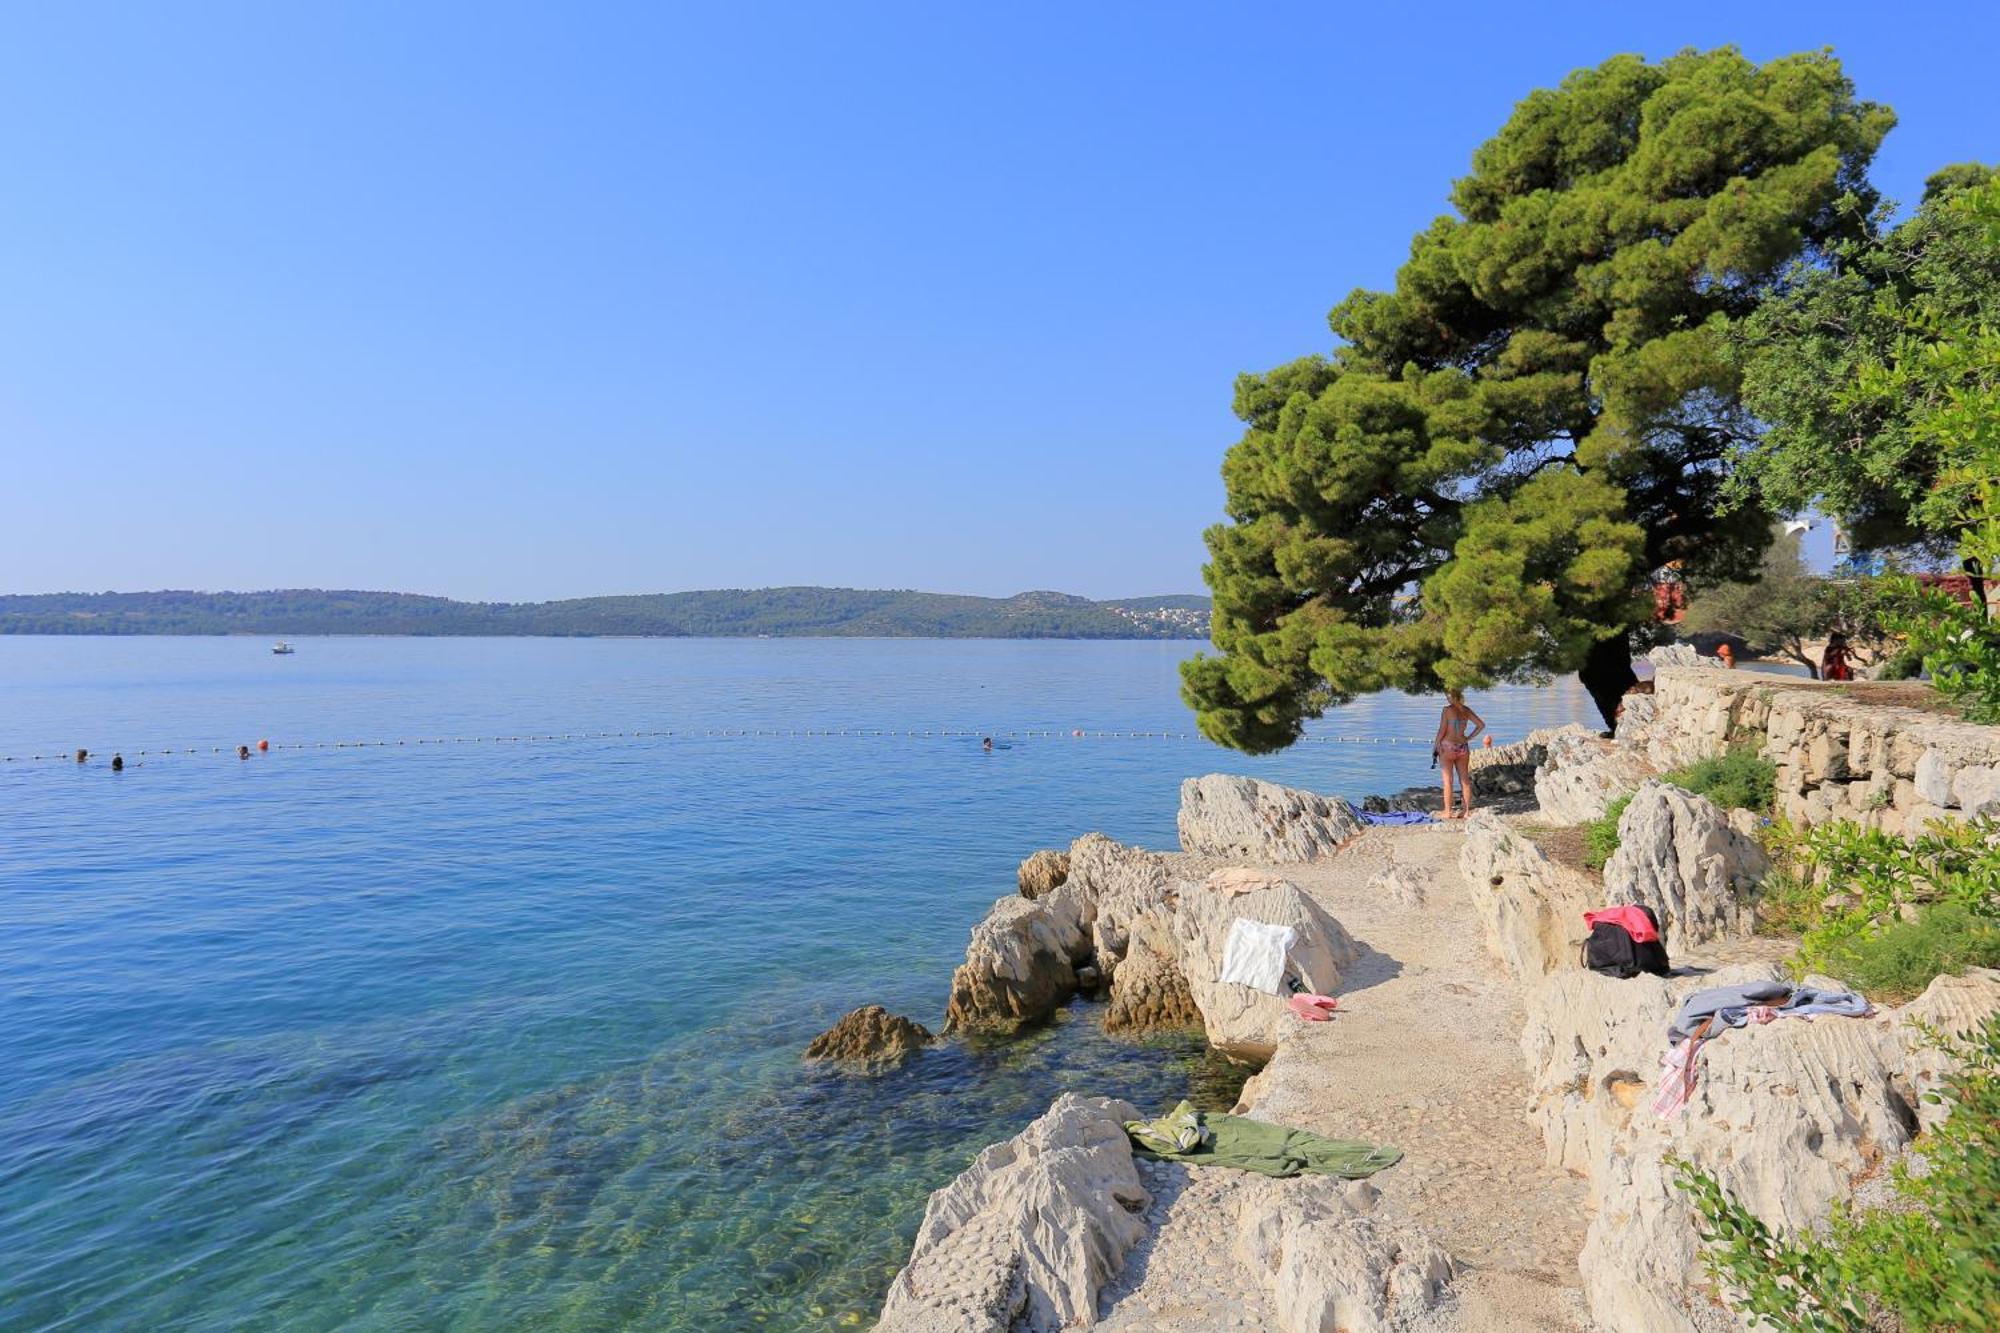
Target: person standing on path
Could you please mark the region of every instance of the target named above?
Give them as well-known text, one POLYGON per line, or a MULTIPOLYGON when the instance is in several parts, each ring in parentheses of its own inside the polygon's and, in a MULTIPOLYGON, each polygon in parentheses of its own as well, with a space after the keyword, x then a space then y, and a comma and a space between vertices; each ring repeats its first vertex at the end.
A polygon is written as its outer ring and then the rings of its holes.
POLYGON ((1443 818, 1460 819, 1469 816, 1472 806, 1469 767, 1471 741, 1486 729, 1483 720, 1465 704, 1462 690, 1450 689, 1445 692, 1448 702, 1441 712, 1440 722, 1434 741, 1434 752, 1439 759, 1443 796, 1443 818), (1453 785, 1455 775, 1459 786, 1460 812, 1453 814, 1453 785))

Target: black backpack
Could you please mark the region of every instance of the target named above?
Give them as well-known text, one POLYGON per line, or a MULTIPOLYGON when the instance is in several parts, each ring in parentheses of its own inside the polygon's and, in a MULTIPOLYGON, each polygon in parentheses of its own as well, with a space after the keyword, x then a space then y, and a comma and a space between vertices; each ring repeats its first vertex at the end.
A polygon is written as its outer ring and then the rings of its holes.
MULTIPOLYGON (((1641 972, 1663 977, 1670 975, 1671 967, 1663 941, 1657 938, 1643 943, 1636 942, 1624 927, 1612 921, 1601 921, 1594 924, 1583 946, 1583 965, 1590 970, 1621 979, 1631 978, 1641 972)), ((1658 917, 1651 908, 1641 905, 1640 909, 1659 932, 1658 917)))

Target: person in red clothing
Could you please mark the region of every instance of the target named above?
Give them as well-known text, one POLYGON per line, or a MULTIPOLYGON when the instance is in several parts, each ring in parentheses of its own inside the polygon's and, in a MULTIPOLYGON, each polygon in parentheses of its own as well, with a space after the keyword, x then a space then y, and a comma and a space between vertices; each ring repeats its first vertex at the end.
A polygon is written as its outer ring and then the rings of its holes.
POLYGON ((1852 668, 1848 658, 1847 642, 1843 633, 1835 631, 1830 636, 1821 661, 1820 679, 1830 681, 1847 681, 1853 678, 1852 668))

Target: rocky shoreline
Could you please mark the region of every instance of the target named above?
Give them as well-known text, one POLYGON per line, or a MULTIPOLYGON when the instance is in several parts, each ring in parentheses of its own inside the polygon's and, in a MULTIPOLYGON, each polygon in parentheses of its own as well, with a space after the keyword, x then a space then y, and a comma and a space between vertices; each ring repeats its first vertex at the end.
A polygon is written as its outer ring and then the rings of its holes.
MULTIPOLYGON (((1942 1071, 1919 1026, 1963 1032, 2000 1007, 2000 972, 1940 978, 1912 1003, 1865 1018, 1785 1023, 1706 1048, 1704 1077, 1683 1119, 1651 1112, 1666 1019, 1689 991, 1780 975, 1778 944, 1753 934, 1763 855, 1742 820, 1654 777, 1662 767, 1751 742, 1780 764, 1779 808, 1803 820, 1860 802, 1892 828, 1920 809, 1947 817, 2000 806, 2000 729, 1971 727, 1839 689, 1709 669, 1677 668, 1627 712, 1614 742, 1568 727, 1479 755, 1484 811, 1466 823, 1367 828, 1343 802, 1223 774, 1182 784, 1179 852, 1142 851, 1094 834, 1024 861, 1018 894, 994 903, 953 977, 944 1033, 1015 1033, 1084 993, 1105 998, 1108 1031, 1202 1030, 1216 1051, 1255 1069, 1236 1112, 1324 1133, 1398 1143, 1406 1161, 1370 1181, 1265 1177, 1135 1158, 1122 1123, 1162 1109, 1072 1093, 932 1196, 909 1261, 890 1287, 883 1330, 1204 1329, 1360 1330, 1599 1329, 1705 1333, 1744 1326, 1718 1298, 1700 1262, 1690 1206, 1672 1182, 1674 1157, 1703 1166, 1772 1226, 1808 1228, 1888 1168, 1939 1111, 1921 1099, 1942 1071), (1334 1022, 1303 1023, 1276 997, 1218 979, 1223 937, 1236 917, 1293 927, 1293 959, 1314 990, 1342 997, 1334 1022), (1676 975, 1616 981, 1577 967, 1583 910, 1639 902, 1658 912, 1676 975), (1595 817, 1628 794, 1620 850, 1599 877, 1549 855, 1541 831, 1595 817)), ((921 1027, 875 1011, 822 1053, 863 1062, 902 1059, 931 1038, 921 1027)))

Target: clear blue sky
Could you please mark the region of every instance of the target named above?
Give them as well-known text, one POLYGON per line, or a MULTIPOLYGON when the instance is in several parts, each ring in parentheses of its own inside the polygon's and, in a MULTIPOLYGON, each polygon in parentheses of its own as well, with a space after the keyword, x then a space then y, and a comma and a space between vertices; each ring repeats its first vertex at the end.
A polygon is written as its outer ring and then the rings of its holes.
POLYGON ((1737 43, 1756 59, 1832 44, 1865 94, 1900 112, 1876 178, 1905 201, 1941 163, 2000 155, 2000 103, 1991 83, 2000 23, 1992 4, 1335 5, 945 4, 12 5, 0 66, 0 591, 349 586, 507 599, 791 582, 1003 593, 1043 586, 1103 596, 1200 589, 1200 530, 1219 516, 1232 376, 1328 346, 1325 310, 1355 285, 1384 285, 1473 152, 1525 92, 1615 53, 1737 43))

